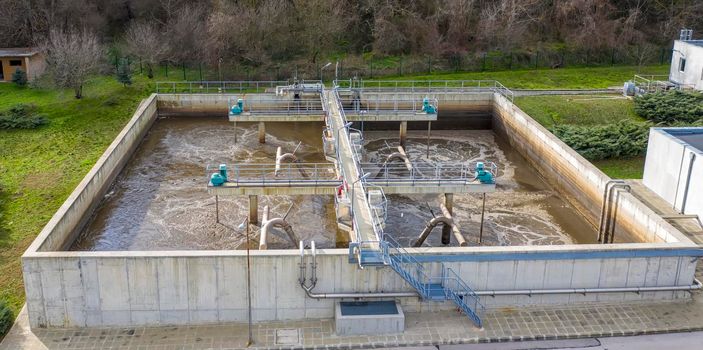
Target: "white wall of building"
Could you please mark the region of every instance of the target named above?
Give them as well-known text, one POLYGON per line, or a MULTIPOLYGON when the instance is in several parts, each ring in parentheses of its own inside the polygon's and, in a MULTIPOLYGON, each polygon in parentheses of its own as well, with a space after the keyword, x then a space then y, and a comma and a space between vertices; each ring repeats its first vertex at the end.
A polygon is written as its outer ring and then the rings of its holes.
POLYGON ((703 173, 703 152, 699 149, 678 138, 669 132, 677 132, 688 130, 700 132, 703 139, 703 127, 696 128, 652 128, 650 132, 643 179, 644 184, 672 205, 678 211, 684 210, 684 214, 698 215, 703 218, 703 173))
POLYGON ((687 41, 675 40, 674 45, 670 70, 669 80, 675 83, 694 88, 698 90, 703 90, 703 40, 687 41), (684 71, 680 71, 680 63, 682 58, 686 60, 684 71))

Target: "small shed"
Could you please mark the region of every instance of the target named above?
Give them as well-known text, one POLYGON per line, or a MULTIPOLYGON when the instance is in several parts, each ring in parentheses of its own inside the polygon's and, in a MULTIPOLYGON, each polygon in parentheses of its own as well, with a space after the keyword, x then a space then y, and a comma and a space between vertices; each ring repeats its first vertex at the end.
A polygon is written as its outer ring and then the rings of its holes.
POLYGON ((29 80, 32 80, 43 73, 46 67, 46 63, 43 54, 36 48, 0 48, 0 82, 12 81, 12 76, 18 68, 25 71, 29 80))

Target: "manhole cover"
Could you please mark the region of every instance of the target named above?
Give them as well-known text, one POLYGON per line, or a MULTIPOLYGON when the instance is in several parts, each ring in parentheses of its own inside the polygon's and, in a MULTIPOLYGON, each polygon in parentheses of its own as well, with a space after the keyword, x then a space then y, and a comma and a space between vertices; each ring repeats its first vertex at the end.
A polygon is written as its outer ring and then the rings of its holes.
POLYGON ((275 345, 296 345, 300 344, 300 338, 299 329, 277 329, 276 334, 275 345))

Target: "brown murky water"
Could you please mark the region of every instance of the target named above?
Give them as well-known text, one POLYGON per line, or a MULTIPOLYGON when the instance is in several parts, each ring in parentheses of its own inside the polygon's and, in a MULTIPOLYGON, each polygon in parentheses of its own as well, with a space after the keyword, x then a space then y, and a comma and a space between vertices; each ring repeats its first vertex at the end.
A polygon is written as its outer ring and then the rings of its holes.
MULTIPOLYGON (((158 120, 125 168, 80 236, 70 249, 103 251, 118 250, 216 250, 241 249, 244 244, 244 230, 238 228, 248 214, 248 199, 243 196, 219 196, 220 224, 215 221, 215 198, 207 193, 205 186, 206 177, 204 167, 208 164, 230 163, 244 159, 248 162, 272 163, 278 146, 290 152, 303 140, 301 148, 296 154, 302 162, 324 162, 321 140, 322 123, 267 123, 267 144, 259 144, 255 124, 238 125, 238 143, 234 144, 234 128, 224 118, 169 118, 158 120)), ((430 143, 430 160, 426 158, 426 141, 424 132, 409 132, 408 152, 413 162, 494 160, 499 166, 498 191, 487 195, 483 237, 483 245, 543 245, 593 242, 596 235, 592 227, 552 190, 523 159, 489 130, 473 131, 442 131, 432 131, 430 143)), ((319 247, 346 246, 346 233, 337 229, 332 196, 259 196, 260 216, 264 205, 271 206, 272 217, 281 217, 293 205, 288 218, 298 238, 315 241, 319 247)), ((439 195, 389 196, 389 209, 386 231, 405 244, 411 244, 431 217, 428 207, 439 214, 439 195)), ((454 199, 454 215, 470 245, 476 244, 480 225, 481 196, 473 194, 455 194, 454 199)), ((366 157, 372 161, 383 159, 390 152, 384 139, 392 146, 397 144, 397 131, 368 131, 366 135, 366 157)), ((293 248, 281 231, 273 235, 268 248, 293 248)), ((439 247, 441 228, 437 227, 424 244, 439 247)), ((258 229, 253 228, 252 237, 258 238, 258 229)))

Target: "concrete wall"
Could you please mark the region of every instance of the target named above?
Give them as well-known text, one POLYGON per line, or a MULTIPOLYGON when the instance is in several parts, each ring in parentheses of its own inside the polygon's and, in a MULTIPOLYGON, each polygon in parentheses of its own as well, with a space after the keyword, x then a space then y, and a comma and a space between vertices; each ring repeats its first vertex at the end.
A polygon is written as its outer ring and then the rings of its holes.
POLYGON ((673 206, 679 212, 684 206, 684 196, 686 199, 685 214, 694 214, 703 218, 703 196, 699 195, 703 192, 703 152, 699 149, 678 138, 669 132, 679 132, 683 130, 692 130, 703 133, 703 128, 652 128, 650 132, 645 164, 643 183, 673 206), (689 181, 688 171, 692 161, 691 154, 695 155, 689 181), (687 182, 689 182, 688 195, 685 195, 687 182))
MULTIPOLYGON (((157 115, 156 97, 152 95, 138 109, 133 118, 32 244, 22 257, 24 278, 30 322, 33 327, 49 327, 127 325, 196 324, 246 320, 245 251, 65 252, 59 251, 88 217, 157 115)), ((643 241, 667 243, 591 245, 436 248, 409 249, 437 275, 440 261, 453 268, 476 290, 504 290, 550 288, 580 288, 688 285, 692 284, 699 249, 672 227, 649 211, 631 196, 623 195, 618 204, 618 224, 641 234, 643 241)), ((580 204, 592 219, 594 206, 598 208, 603 184, 608 178, 567 147, 502 96, 494 95, 496 125, 519 151, 575 202, 580 204)), ((334 300, 312 300, 297 285, 299 256, 296 250, 252 251, 252 276, 254 316, 256 320, 278 320, 333 317, 334 300)), ((349 263, 346 248, 319 251, 318 285, 315 292, 372 292, 409 291, 410 287, 389 268, 369 268, 362 270, 349 263)), ((567 304, 598 301, 617 302, 633 300, 669 299, 687 297, 685 292, 635 293, 488 297, 481 299, 490 307, 535 304, 567 304)), ((427 303, 411 298, 402 300, 405 311, 420 311, 455 307, 449 303, 427 303)), ((216 101, 221 97, 195 96, 197 106, 216 101)), ((454 102, 484 104, 483 100, 464 102, 454 102)))
POLYGON ((669 80, 698 90, 703 90, 703 40, 697 40, 695 44, 689 41, 675 40, 672 54, 672 58, 670 70, 669 80), (681 72, 679 64, 682 57, 686 59, 685 71, 681 72))
MULTIPOLYGON (((42 253, 24 257, 24 273, 30 322, 33 327, 83 327, 88 326, 198 324, 246 320, 247 310, 246 287, 246 252, 201 252, 42 253)), ((508 290, 528 288, 564 288, 691 285, 696 263, 687 256, 650 256, 653 247, 630 246, 615 254, 611 249, 590 246, 587 254, 579 247, 505 247, 449 249, 414 249, 419 259, 444 261, 476 290, 508 290)), ((333 317, 334 299, 318 300, 308 298, 297 283, 299 255, 296 250, 253 251, 252 258, 252 304, 254 321, 333 317)), ((367 292, 412 291, 410 287, 390 268, 369 268, 362 270, 347 261, 347 249, 332 249, 318 251, 318 277, 317 292, 367 292)), ((488 307, 515 306, 534 304, 570 304, 598 301, 616 302, 637 300, 682 298, 687 296, 685 292, 583 294, 536 296, 487 297, 481 298, 488 307)), ((422 311, 454 308, 451 303, 422 302, 415 298, 403 298, 402 303, 405 311, 422 311)), ((671 254, 687 254, 680 248, 661 246, 671 254)), ((439 263, 427 263, 427 267, 439 273, 439 263)))
MULTIPOLYGON (((512 146, 526 158, 540 173, 544 178, 597 228, 599 224, 605 186, 610 178, 552 134, 502 95, 495 94, 493 130, 505 136, 512 146)), ((624 235, 628 235, 634 242, 690 242, 685 236, 631 194, 623 192, 616 196, 615 203, 616 240, 624 235)))
POLYGON ((131 119, 68 198, 50 220, 27 251, 49 251, 62 250, 74 240, 77 233, 89 218, 94 209, 100 202, 115 178, 120 172, 153 123, 157 116, 156 95, 152 95, 141 103, 131 119))

